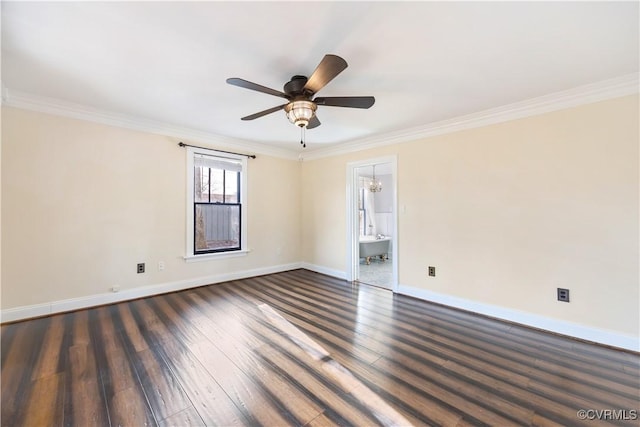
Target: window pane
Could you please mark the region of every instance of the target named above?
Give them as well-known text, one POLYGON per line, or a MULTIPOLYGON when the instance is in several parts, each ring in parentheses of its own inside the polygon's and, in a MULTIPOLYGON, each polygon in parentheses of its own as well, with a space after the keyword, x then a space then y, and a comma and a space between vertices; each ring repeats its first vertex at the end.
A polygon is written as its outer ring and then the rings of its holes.
POLYGON ((209 181, 208 174, 209 168, 203 167, 194 167, 194 198, 195 202, 208 202, 209 185, 209 181))
POLYGON ((224 184, 223 183, 223 177, 224 171, 219 169, 210 169, 211 175, 211 181, 210 185, 211 191, 210 197, 211 196, 210 202, 213 203, 219 202, 218 203, 224 202, 223 197, 224 184))
POLYGON ((229 203, 238 203, 238 184, 239 172, 231 171, 225 171, 225 198, 224 202, 229 203))
POLYGON ((240 249, 240 205, 235 205, 197 204, 195 207, 195 252, 202 252, 218 250, 240 249))

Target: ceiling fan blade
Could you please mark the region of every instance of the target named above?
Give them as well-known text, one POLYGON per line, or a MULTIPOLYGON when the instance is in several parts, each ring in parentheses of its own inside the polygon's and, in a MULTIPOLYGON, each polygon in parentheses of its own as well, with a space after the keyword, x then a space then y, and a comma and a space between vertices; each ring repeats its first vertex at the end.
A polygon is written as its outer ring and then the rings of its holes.
POLYGON ((317 93, 321 89, 345 69, 349 66, 343 58, 335 55, 327 54, 324 57, 308 80, 304 87, 304 89, 313 93, 317 93))
POLYGON ((247 116, 240 118, 244 121, 253 120, 272 113, 282 109, 288 104, 284 104, 279 106, 273 107, 269 109, 247 116))
POLYGON ((359 108, 366 109, 371 107, 375 102, 375 98, 372 96, 356 96, 352 97, 318 97, 313 100, 317 105, 321 105, 339 107, 359 108))
POLYGON ((277 90, 266 87, 240 78, 230 78, 225 81, 229 84, 240 87, 264 93, 288 99, 290 98, 284 93, 277 90))
POLYGON ((317 127, 320 126, 321 123, 316 115, 314 115, 309 122, 308 126, 307 124, 307 129, 312 129, 317 127))

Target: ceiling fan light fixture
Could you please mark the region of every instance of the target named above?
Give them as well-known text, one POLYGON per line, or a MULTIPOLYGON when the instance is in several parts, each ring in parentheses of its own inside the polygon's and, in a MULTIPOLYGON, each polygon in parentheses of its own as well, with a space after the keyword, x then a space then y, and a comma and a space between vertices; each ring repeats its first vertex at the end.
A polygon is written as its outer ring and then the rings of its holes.
POLYGON ((311 101, 307 100, 297 100, 291 102, 284 107, 285 112, 290 122, 300 127, 306 127, 315 114, 317 107, 315 103, 311 101))

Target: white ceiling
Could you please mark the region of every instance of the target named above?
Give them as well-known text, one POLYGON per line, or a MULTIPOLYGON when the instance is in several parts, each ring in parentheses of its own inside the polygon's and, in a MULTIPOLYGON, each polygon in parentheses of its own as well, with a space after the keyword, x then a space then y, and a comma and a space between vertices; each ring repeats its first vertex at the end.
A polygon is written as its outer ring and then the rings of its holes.
POLYGON ((240 121, 240 117, 281 104, 283 99, 225 84, 227 77, 238 77, 279 90, 295 74, 310 75, 325 53, 337 54, 347 60, 349 67, 319 92, 321 96, 374 95, 377 103, 369 110, 320 106, 317 113, 323 125, 307 132, 308 150, 363 141, 596 82, 639 72, 638 2, 171 2, 2 2, 2 81, 8 100, 13 93, 84 107, 93 111, 116 113, 137 120, 159 122, 208 135, 300 152, 299 131, 281 111, 252 121, 240 121))

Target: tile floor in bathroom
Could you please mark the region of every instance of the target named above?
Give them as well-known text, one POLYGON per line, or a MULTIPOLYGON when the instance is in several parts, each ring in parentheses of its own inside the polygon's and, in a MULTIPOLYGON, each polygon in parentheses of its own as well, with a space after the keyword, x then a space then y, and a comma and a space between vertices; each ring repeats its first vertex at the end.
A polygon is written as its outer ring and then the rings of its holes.
POLYGON ((360 260, 358 281, 364 283, 389 289, 391 289, 392 283, 392 267, 393 263, 391 259, 387 259, 386 261, 381 260, 379 257, 371 258, 371 264, 367 265, 364 259, 360 260))

